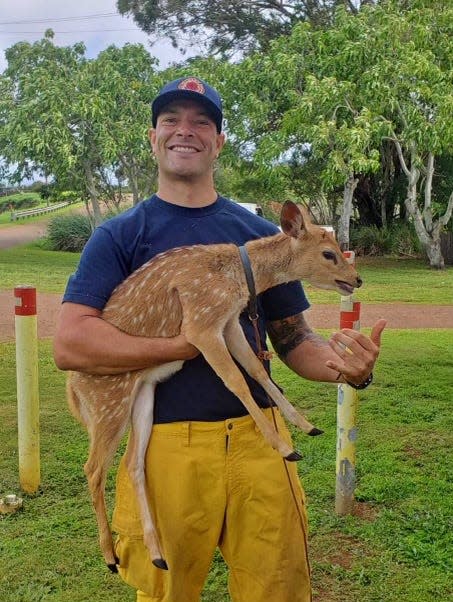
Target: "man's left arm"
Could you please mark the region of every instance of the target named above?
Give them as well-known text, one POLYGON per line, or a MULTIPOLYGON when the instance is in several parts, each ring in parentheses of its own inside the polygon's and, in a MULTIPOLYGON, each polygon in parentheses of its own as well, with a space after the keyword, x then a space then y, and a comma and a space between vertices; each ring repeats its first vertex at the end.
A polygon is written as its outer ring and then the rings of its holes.
POLYGON ((378 320, 373 327, 369 337, 362 333, 351 329, 344 329, 334 333, 328 341, 313 331, 307 323, 302 312, 284 319, 267 322, 267 328, 269 336, 275 350, 281 359, 295 372, 301 376, 311 380, 330 382, 349 382, 358 385, 366 382, 372 372, 380 350, 381 335, 386 324, 386 320, 378 320))

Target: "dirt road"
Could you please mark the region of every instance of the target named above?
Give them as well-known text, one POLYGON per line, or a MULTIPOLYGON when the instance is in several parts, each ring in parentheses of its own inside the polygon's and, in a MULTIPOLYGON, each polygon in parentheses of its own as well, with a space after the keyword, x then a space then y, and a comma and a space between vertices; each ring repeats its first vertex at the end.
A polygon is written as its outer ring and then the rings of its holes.
POLYGON ((4 249, 32 242, 37 239, 46 235, 47 221, 43 221, 38 223, 13 225, 8 227, 4 227, 0 228, 0 249, 4 249))
MULTIPOLYGON (((453 328, 453 306, 431 306, 400 304, 380 304, 363 306, 361 316, 361 326, 365 328, 370 327, 380 318, 385 318, 388 322, 388 328, 408 328, 412 329, 427 328, 453 328)), ((57 317, 61 302, 61 295, 38 293, 37 299, 38 315, 38 334, 40 338, 53 336, 57 317)), ((0 341, 14 341, 14 298, 13 291, 0 291, 0 341)), ((317 305, 309 309, 306 314, 310 325, 316 329, 320 328, 337 329, 339 324, 339 304, 337 305, 317 305)))

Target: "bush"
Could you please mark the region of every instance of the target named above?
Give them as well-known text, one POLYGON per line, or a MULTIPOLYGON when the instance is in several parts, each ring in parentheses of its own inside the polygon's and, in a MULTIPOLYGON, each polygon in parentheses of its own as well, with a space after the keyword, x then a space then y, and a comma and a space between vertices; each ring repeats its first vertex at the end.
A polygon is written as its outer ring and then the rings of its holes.
POLYGON ((0 213, 7 211, 32 208, 39 205, 40 200, 39 196, 35 193, 31 193, 29 194, 19 194, 7 196, 0 199, 0 213))
POLYGON ((74 215, 65 215, 57 216, 50 220, 48 227, 48 239, 51 250, 60 251, 81 252, 84 246, 90 237, 92 232, 92 228, 91 223, 88 217, 83 215, 72 214, 74 215))
POLYGON ((74 202, 80 199, 80 195, 76 192, 71 190, 63 191, 57 191, 53 190, 49 198, 50 202, 54 203, 61 202, 69 201, 70 202, 74 202))
POLYGON ((406 256, 420 256, 422 252, 420 243, 413 228, 410 224, 405 223, 403 224, 397 224, 387 228, 379 228, 375 226, 362 227, 351 230, 350 239, 350 246, 358 255, 379 256, 387 255, 406 256))

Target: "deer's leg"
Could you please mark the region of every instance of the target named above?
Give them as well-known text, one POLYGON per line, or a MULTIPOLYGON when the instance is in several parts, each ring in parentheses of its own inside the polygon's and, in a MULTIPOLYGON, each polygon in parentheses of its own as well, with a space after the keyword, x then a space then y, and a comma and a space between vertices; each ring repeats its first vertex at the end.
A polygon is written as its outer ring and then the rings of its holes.
POLYGON ((312 436, 322 434, 323 431, 319 430, 306 420, 304 416, 300 414, 286 398, 272 381, 260 361, 251 348, 237 319, 231 319, 226 326, 224 334, 227 346, 233 357, 240 363, 250 376, 260 384, 270 397, 277 405, 287 419, 292 423, 300 428, 306 433, 312 436))
POLYGON ((100 547, 107 565, 112 572, 117 572, 116 565, 118 561, 114 552, 112 536, 107 516, 105 498, 105 485, 107 473, 120 442, 121 438, 127 427, 129 414, 126 407, 118 419, 118 415, 112 416, 113 412, 102 414, 100 421, 95 421, 100 418, 95 415, 89 425, 88 429, 90 440, 90 447, 89 456, 84 468, 98 524, 100 547), (114 420, 116 428, 111 428, 114 420))
POLYGON ((150 554, 152 562, 156 567, 167 570, 167 565, 162 555, 157 533, 149 505, 146 486, 145 465, 145 457, 152 429, 153 421, 154 394, 156 382, 143 382, 138 391, 133 404, 131 420, 131 432, 126 453, 126 464, 129 475, 134 486, 136 497, 139 507, 143 530, 143 540, 150 554))
POLYGON ((247 384, 242 374, 233 360, 222 337, 217 330, 213 331, 204 331, 202 335, 197 332, 190 332, 188 329, 185 333, 188 340, 200 350, 207 361, 224 383, 242 402, 267 441, 285 458, 292 461, 300 459, 299 454, 295 453, 288 443, 281 438, 254 400, 247 384))

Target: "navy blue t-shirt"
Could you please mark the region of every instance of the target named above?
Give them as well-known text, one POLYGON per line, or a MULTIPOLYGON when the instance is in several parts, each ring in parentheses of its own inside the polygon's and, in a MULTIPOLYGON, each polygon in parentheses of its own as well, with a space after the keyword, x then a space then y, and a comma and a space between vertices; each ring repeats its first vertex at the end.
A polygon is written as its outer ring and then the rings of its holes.
MULTIPOLYGON (((63 300, 103 309, 116 286, 152 257, 171 248, 197 244, 234 243, 239 246, 250 240, 272 235, 279 231, 276 226, 226 198, 220 197, 210 206, 199 208, 189 208, 165 202, 156 195, 99 226, 94 232, 84 249, 77 271, 70 277, 63 300)), ((167 381, 156 386, 155 423, 188 420, 213 421, 246 415, 247 411, 237 397, 229 391, 201 355, 194 359, 185 362, 183 368, 167 381)), ((263 349, 266 345, 265 322, 295 315, 308 308, 309 304, 299 282, 291 282, 265 291, 258 298, 259 325, 263 349)), ((255 401, 262 407, 268 407, 266 395, 260 386, 244 373, 255 401)), ((256 348, 252 325, 245 312, 241 317, 241 325, 252 347, 256 348)))

